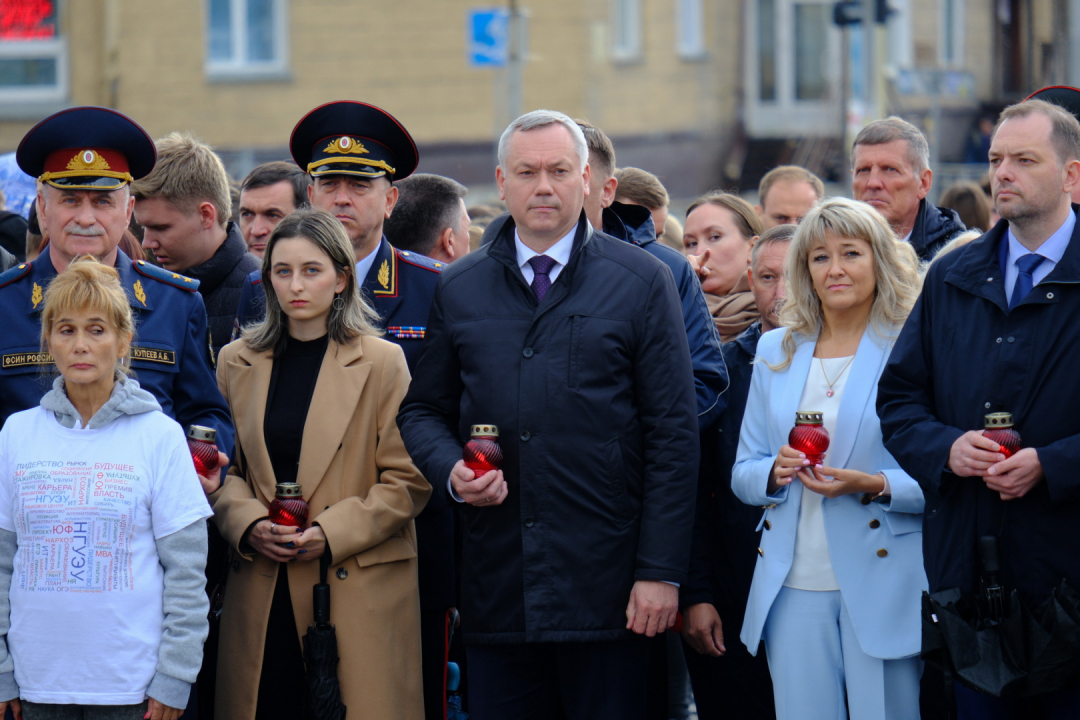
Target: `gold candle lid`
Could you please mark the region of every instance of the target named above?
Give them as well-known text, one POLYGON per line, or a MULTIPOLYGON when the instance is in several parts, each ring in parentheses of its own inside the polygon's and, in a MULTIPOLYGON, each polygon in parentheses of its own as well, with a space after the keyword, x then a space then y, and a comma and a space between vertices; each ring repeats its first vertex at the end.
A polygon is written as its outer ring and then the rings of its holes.
POLYGON ((275 495, 280 498, 292 498, 297 497, 302 498, 302 486, 298 483, 283 482, 276 484, 275 495))
POLYGON ((984 415, 984 425, 985 429, 1011 428, 1014 424, 1012 414, 1007 412, 998 412, 984 415))
POLYGON ((187 430, 187 437, 191 439, 211 443, 216 443, 216 430, 208 427, 195 425, 190 425, 187 430))
POLYGON ((471 426, 471 437, 493 437, 497 438, 499 435, 498 427, 492 424, 477 424, 471 426))
POLYGON ((797 411, 796 416, 796 425, 803 425, 809 424, 813 425, 819 425, 823 424, 823 413, 820 411, 797 411))

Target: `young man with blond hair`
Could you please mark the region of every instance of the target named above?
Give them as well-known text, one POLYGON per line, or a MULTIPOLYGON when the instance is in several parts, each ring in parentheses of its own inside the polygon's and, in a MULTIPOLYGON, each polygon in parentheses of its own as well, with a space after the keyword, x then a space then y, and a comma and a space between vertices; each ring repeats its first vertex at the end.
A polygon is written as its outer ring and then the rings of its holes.
POLYGON ((200 281, 199 290, 206 304, 211 346, 215 355, 229 341, 243 283, 246 275, 259 267, 259 260, 248 253, 239 229, 230 222, 231 201, 228 175, 220 159, 211 148, 187 134, 173 133, 156 141, 158 161, 151 173, 132 185, 136 219, 144 228, 143 248, 152 252, 161 266, 172 272, 189 276, 200 281))

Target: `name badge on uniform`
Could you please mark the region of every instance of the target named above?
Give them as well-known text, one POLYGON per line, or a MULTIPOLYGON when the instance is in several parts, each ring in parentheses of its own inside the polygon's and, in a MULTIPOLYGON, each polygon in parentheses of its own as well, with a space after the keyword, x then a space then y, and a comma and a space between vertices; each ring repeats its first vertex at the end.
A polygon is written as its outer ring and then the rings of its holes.
POLYGON ((175 365, 176 361, 176 355, 175 351, 156 348, 133 346, 131 351, 133 360, 137 360, 175 365))
POLYGON ((2 368, 6 369, 34 365, 41 365, 52 364, 55 362, 51 353, 45 352, 28 352, 22 353, 3 354, 2 358, 2 368))

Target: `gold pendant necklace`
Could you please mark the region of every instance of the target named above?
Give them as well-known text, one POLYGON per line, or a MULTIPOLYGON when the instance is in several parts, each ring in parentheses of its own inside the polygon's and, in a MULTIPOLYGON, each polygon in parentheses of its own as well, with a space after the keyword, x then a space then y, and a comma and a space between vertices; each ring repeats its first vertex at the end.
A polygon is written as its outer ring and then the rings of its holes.
POLYGON ((824 366, 823 359, 819 357, 819 362, 821 367, 822 373, 825 378, 828 385, 828 389, 826 393, 827 397, 833 397, 835 393, 833 389, 834 384, 836 383, 852 363, 855 356, 853 355, 845 365, 834 381, 829 381, 829 378, 824 366))

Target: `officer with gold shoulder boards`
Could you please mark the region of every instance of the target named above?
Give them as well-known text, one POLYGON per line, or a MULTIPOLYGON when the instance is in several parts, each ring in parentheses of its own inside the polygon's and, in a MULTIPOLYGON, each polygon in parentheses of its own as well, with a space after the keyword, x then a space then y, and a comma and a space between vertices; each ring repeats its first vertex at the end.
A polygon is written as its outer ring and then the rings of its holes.
MULTIPOLYGON (((296 164, 311 176, 312 184, 308 190, 311 205, 336 215, 353 243, 361 287, 381 318, 387 339, 402 347, 411 372, 419 358, 435 287, 444 264, 418 254, 394 249, 383 234, 383 224, 394 208, 399 193, 393 182, 412 174, 418 163, 418 152, 410 135, 398 121, 383 110, 363 102, 341 101, 318 106, 299 121, 291 136, 290 149, 296 164)), ((453 515, 440 494, 434 494, 422 513, 416 519, 425 705, 428 719, 444 718, 447 611, 455 605, 454 588, 453 515)), ((252 273, 244 288, 237 320, 238 327, 260 320, 265 310, 262 272, 252 273)))
MULTIPOLYGON (((394 249, 383 234, 383 225, 397 201, 398 191, 393 182, 412 174, 418 163, 418 152, 410 135, 396 119, 376 106, 354 101, 330 102, 311 111, 295 125, 289 145, 295 162, 312 177, 308 192, 311 205, 336 215, 352 241, 357 262, 357 277, 362 279, 362 287, 382 319, 387 338, 402 347, 411 371, 418 360, 435 286, 443 264, 416 253, 394 249)), ((261 271, 251 274, 243 292, 238 315, 238 327, 260 320, 264 312, 261 271)))
POLYGON ((165 413, 185 427, 194 424, 217 429, 217 446, 227 455, 232 452, 233 428, 226 403, 218 390, 209 350, 206 314, 196 281, 141 261, 135 263, 117 247, 131 218, 133 203, 128 183, 151 172, 157 158, 153 141, 138 124, 116 111, 95 107, 76 107, 51 115, 29 131, 19 145, 15 159, 24 172, 39 179, 37 201, 39 220, 50 241, 37 260, 16 265, 0 276, 0 307, 4 308, 4 328, 0 336, 0 425, 14 413, 36 406, 51 384, 51 357, 41 349, 40 322, 44 291, 50 281, 76 258, 88 254, 116 268, 135 314, 136 331, 130 364, 141 386, 155 396, 165 413))

